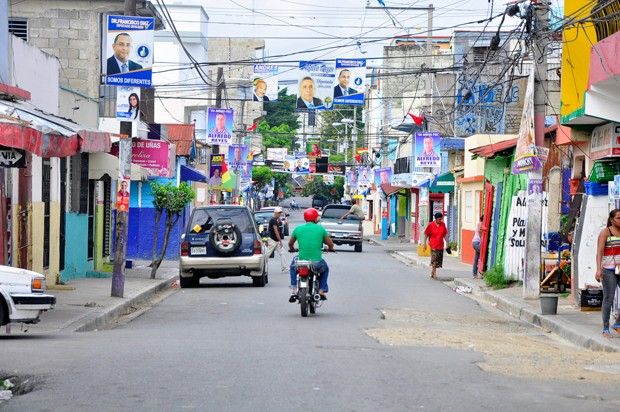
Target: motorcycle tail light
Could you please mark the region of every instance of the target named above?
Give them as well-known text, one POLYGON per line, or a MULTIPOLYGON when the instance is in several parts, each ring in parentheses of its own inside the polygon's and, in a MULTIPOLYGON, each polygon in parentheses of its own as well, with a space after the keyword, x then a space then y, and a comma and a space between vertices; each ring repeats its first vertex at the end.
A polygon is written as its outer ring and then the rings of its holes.
POLYGON ((298 266, 297 273, 298 273, 300 277, 306 277, 309 275, 310 271, 310 270, 308 267, 304 266, 300 266, 299 268, 298 266))
POLYGON ((185 241, 181 243, 181 256, 189 256, 189 250, 190 250, 188 241, 185 241))
POLYGON ((261 243, 259 240, 254 240, 254 254, 262 254, 262 250, 261 243))

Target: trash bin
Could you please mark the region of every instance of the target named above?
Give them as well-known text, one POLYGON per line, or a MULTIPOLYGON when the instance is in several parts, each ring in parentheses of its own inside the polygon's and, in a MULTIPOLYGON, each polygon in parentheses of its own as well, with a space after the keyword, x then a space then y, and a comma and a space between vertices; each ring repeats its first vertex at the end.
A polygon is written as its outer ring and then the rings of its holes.
POLYGON ((542 294, 539 296, 540 302, 542 315, 557 315, 558 298, 558 294, 542 294))

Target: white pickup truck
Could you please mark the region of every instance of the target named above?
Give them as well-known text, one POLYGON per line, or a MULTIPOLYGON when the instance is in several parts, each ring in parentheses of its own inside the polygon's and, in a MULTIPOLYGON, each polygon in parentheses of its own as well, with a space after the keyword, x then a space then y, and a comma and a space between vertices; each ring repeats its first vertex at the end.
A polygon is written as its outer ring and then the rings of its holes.
POLYGON ((56 297, 45 293, 46 287, 45 277, 38 273, 23 269, 0 265, 0 326, 10 323, 24 323, 31 324, 38 323, 40 315, 43 311, 49 310, 53 308, 56 302, 56 297))
POLYGON ((354 247, 355 252, 362 252, 363 238, 362 219, 350 214, 344 219, 340 219, 346 212, 350 210, 350 206, 334 204, 331 204, 324 207, 319 224, 326 229, 335 245, 341 245, 346 244, 354 247))

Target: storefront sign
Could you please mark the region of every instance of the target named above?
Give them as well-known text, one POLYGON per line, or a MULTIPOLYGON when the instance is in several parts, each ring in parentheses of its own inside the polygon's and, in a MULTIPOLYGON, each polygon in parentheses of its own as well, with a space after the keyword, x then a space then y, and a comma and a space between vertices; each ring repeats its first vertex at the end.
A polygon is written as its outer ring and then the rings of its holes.
POLYGON ((21 149, 12 148, 10 147, 0 146, 0 167, 9 168, 22 168, 26 166, 26 158, 25 151, 21 149))
POLYGON ((132 163, 147 169, 151 170, 151 175, 163 177, 169 176, 169 143, 161 140, 141 139, 136 139, 132 141, 132 163))
POLYGON ((596 160, 611 157, 616 157, 620 156, 620 124, 616 123, 609 123, 604 125, 594 128, 592 133, 590 147, 590 160, 596 160))

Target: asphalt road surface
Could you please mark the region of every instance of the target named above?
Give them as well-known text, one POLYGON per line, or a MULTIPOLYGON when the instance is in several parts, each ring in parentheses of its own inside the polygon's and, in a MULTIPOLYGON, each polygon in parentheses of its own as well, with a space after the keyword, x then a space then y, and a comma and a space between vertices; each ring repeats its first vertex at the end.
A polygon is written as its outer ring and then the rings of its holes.
MULTIPOLYGON (((303 411, 396 411, 429 410, 575 411, 620 410, 618 375, 583 372, 568 373, 575 348, 562 345, 538 330, 507 319, 432 279, 425 273, 394 260, 379 247, 364 244, 364 253, 354 253, 351 247, 339 247, 339 253, 327 256, 331 268, 329 300, 312 316, 302 319, 298 304, 288 304, 288 273, 280 271, 279 258, 270 259, 269 284, 264 288, 252 288, 250 278, 203 279, 200 289, 181 289, 139 317, 115 329, 67 335, 0 339, 0 370, 33 377, 34 390, 0 405, 0 410, 17 411, 107 410, 303 411), (560 353, 570 354, 565 365, 550 361, 560 353), (535 355, 547 348, 558 348, 549 352, 549 362, 535 355), (525 350, 534 341, 531 355, 525 350)), ((292 227, 300 215, 294 213, 292 227)))

